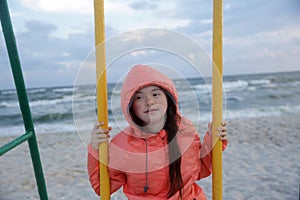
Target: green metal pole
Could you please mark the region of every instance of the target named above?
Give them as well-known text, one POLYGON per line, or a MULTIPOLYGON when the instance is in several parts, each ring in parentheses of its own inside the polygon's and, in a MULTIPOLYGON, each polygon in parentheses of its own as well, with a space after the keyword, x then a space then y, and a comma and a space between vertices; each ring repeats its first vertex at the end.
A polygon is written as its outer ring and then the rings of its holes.
POLYGON ((22 72, 21 66, 16 43, 10 17, 8 6, 6 0, 0 0, 0 16, 2 28, 8 52, 12 70, 17 92, 18 97, 21 111, 26 132, 33 132, 32 137, 28 139, 29 148, 36 178, 36 182, 38 187, 38 191, 41 199, 46 200, 48 199, 47 194, 46 186, 45 182, 41 163, 39 153, 37 142, 36 138, 33 124, 29 105, 26 90, 22 72))
POLYGON ((10 142, 0 147, 0 156, 4 155, 4 154, 17 146, 26 141, 28 141, 28 139, 32 137, 33 133, 32 131, 29 132, 22 135, 10 142))

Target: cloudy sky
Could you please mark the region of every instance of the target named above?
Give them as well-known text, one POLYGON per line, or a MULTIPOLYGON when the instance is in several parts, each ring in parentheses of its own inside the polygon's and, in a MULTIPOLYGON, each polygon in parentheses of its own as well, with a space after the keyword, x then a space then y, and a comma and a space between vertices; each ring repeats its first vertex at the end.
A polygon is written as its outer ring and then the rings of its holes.
MULTIPOLYGON (((35 87, 73 85, 76 76, 80 67, 94 47, 94 29, 93 0, 9 0, 9 6, 26 83, 28 87, 35 87)), ((249 0, 245 1, 233 0, 224 0, 224 28, 223 32, 224 44, 224 75, 237 74, 289 71, 300 70, 300 0, 249 0)), ((188 37, 201 46, 210 57, 212 46, 212 0, 191 0, 187 1, 175 0, 154 1, 150 0, 110 0, 105 2, 106 38, 111 38, 129 31, 145 28, 156 28, 175 31, 188 37)), ((0 89, 13 87, 7 54, 2 33, 0 40, 0 78, 0 89)))

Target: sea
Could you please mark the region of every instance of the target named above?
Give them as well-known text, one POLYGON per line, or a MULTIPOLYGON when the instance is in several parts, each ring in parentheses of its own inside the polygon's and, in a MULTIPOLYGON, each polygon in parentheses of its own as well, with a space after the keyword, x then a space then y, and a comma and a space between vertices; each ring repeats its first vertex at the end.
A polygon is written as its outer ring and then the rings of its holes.
MULTIPOLYGON (((271 73, 240 75, 224 76, 223 81, 223 120, 234 119, 278 116, 288 114, 298 114, 300 117, 300 71, 293 72, 271 73)), ((51 134, 69 132, 75 131, 79 129, 90 129, 92 124, 97 120, 96 85, 83 85, 80 86, 42 87, 38 88, 28 88, 27 93, 36 134, 51 134)), ((208 78, 190 78, 186 80, 175 79, 174 81, 179 95, 179 104, 182 114, 193 119, 192 121, 211 121, 211 96, 211 80, 208 78)), ((0 90, 0 137, 21 135, 25 132, 24 128, 16 91, 14 88, 7 90, 0 90)), ((109 122, 122 128, 128 125, 122 114, 120 104, 120 84, 109 83, 107 88, 108 92, 108 109, 109 122)))

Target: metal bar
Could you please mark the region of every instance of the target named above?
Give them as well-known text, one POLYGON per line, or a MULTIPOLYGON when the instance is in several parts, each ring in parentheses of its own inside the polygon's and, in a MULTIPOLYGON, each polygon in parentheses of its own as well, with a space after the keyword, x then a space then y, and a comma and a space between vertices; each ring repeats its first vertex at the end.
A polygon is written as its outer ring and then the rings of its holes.
MULTIPOLYGON (((96 61, 97 99, 97 105, 98 111, 97 116, 99 122, 104 122, 103 129, 108 129, 108 119, 107 96, 107 84, 106 75, 105 42, 104 44, 105 38, 104 3, 104 0, 94 0, 94 9, 95 31, 95 39, 96 61)), ((102 200, 110 200, 110 182, 107 165, 108 165, 108 142, 104 142, 99 145, 99 149, 100 181, 100 194, 102 200)))
POLYGON ((33 133, 34 132, 30 131, 22 135, 8 143, 0 147, 0 156, 4 155, 6 153, 17 146, 26 141, 30 138, 32 137, 33 133))
POLYGON ((19 57, 15 38, 9 12, 8 6, 6 0, 0 0, 0 16, 2 28, 5 40, 10 62, 15 84, 19 101, 20 109, 21 111, 26 132, 32 132, 32 136, 28 140, 31 156, 32 161, 34 169, 39 194, 41 199, 46 200, 48 199, 47 194, 46 186, 45 182, 41 163, 38 148, 32 119, 29 105, 23 76, 19 57))
POLYGON ((48 200, 48 198, 45 180, 44 177, 42 166, 40 158, 39 151, 35 134, 34 129, 33 131, 33 135, 28 141, 32 162, 34 169, 36 180, 37 185, 40 198, 40 199, 44 200, 48 200))
POLYGON ((223 18, 222 20, 223 14, 223 0, 214 0, 213 3, 213 64, 212 68, 213 73, 212 88, 212 118, 213 122, 212 133, 213 140, 212 159, 212 165, 213 169, 212 178, 212 200, 222 200, 222 143, 217 135, 217 128, 220 127, 222 120, 222 92, 223 74, 222 76, 223 66, 222 52, 223 42, 222 34, 223 18))

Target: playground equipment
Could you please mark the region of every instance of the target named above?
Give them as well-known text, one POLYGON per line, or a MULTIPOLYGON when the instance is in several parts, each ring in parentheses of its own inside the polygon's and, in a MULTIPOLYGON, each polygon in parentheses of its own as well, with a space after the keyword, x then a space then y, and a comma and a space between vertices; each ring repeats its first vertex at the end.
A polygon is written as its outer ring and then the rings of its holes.
POLYGON ((213 60, 213 64, 212 68, 213 72, 212 83, 212 119, 213 123, 212 132, 213 141, 212 158, 212 166, 213 170, 212 177, 212 194, 213 200, 222 200, 222 142, 218 139, 217 132, 217 127, 219 127, 222 121, 222 96, 223 74, 222 76, 223 70, 223 57, 222 53, 223 39, 222 33, 223 21, 223 0, 214 0, 213 3, 213 56, 212 54, 213 60))
MULTIPOLYGON (((213 64, 212 69, 213 73, 212 82, 212 118, 214 123, 212 128, 213 134, 213 139, 212 162, 213 168, 212 183, 212 196, 214 200, 222 200, 222 143, 217 135, 217 127, 219 127, 222 121, 222 101, 223 65, 222 52, 223 40, 222 36, 223 16, 223 0, 214 0, 213 3, 213 57, 213 64)), ((96 52, 96 61, 97 83, 97 100, 98 110, 102 110, 98 114, 98 121, 104 122, 102 128, 107 129, 108 124, 107 103, 106 75, 105 60, 105 48, 103 44, 105 39, 104 32, 105 34, 104 19, 104 0, 94 0, 95 24, 96 52)), ((110 199, 110 183, 107 169, 108 157, 108 143, 102 143, 99 148, 100 168, 100 186, 101 199, 106 200, 110 199)))
MULTIPOLYGON (((105 49, 105 45, 103 44, 105 40, 104 13, 104 0, 94 0, 94 9, 95 31, 96 65, 97 101, 97 108, 102 112, 97 112, 98 122, 104 122, 104 125, 100 128, 107 129, 108 127, 108 116, 107 95, 106 70, 105 49)), ((108 162, 108 143, 106 142, 100 144, 99 149, 100 179, 100 185, 101 185, 100 189, 101 199, 104 200, 110 199, 110 183, 107 166, 108 162)))
POLYGON ((41 163, 39 153, 38 147, 33 124, 25 86, 19 57, 15 38, 11 22, 10 15, 8 7, 6 0, 0 0, 0 18, 3 32, 8 53, 14 80, 17 93, 19 101, 20 109, 22 114, 25 130, 25 134, 22 135, 8 143, 0 147, 0 156, 1 156, 22 143, 28 141, 29 146, 30 150, 31 158, 33 165, 40 199, 44 200, 48 199, 46 187, 41 163))

